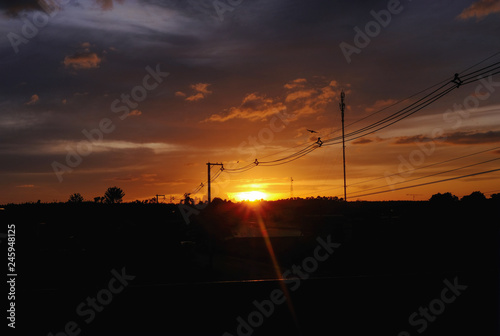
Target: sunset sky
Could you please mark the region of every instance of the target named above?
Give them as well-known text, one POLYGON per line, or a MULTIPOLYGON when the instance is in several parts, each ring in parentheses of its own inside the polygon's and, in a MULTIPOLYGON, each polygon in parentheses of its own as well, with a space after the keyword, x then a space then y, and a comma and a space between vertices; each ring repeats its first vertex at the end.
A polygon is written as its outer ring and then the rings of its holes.
MULTIPOLYGON (((500 0, 399 1, 200 0, 186 1, 124 0, 52 0, 41 7, 36 1, 11 1, 0 4, 1 105, 0 112, 0 202, 66 201, 72 193, 80 192, 87 201, 102 195, 108 187, 117 186, 125 190, 125 201, 150 199, 157 193, 178 199, 207 180, 207 162, 217 162, 234 169, 254 162, 283 158, 317 141, 340 135, 339 95, 342 89, 346 92, 345 121, 347 125, 463 71, 500 51, 500 0), (369 42, 355 35, 369 27, 369 42)), ((381 131, 346 143, 348 200, 428 199, 433 193, 450 191, 460 197, 479 189, 487 195, 500 191, 500 172, 367 196, 362 194, 387 190, 392 180, 394 188, 440 180, 499 168, 500 156, 500 73, 492 77, 462 86, 416 114, 381 131), (448 161, 442 164, 409 172, 406 170, 448 161), (476 103, 472 108, 457 109, 457 105, 476 103), (481 152, 459 160, 451 159, 481 152), (438 173, 433 177, 411 180, 438 173)), ((293 197, 324 196, 343 196, 342 145, 323 146, 291 163, 270 167, 258 166, 241 174, 220 174, 211 196, 237 200, 239 193, 257 191, 271 199, 290 197, 290 177, 293 177, 293 197)), ((410 104, 411 99, 345 128, 348 133, 377 121, 410 104)), ((499 53, 469 71, 473 71, 500 61, 499 53)), ((192 197, 206 200, 206 187, 192 197)))

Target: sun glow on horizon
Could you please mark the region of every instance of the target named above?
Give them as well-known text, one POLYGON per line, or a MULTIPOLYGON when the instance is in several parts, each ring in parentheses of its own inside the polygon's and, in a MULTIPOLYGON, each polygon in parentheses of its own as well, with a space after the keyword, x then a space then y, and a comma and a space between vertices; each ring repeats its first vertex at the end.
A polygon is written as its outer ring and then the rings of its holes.
POLYGON ((251 202, 259 200, 266 200, 269 196, 268 194, 260 191, 250 191, 246 192, 242 192, 235 194, 235 197, 237 201, 251 201, 251 202))

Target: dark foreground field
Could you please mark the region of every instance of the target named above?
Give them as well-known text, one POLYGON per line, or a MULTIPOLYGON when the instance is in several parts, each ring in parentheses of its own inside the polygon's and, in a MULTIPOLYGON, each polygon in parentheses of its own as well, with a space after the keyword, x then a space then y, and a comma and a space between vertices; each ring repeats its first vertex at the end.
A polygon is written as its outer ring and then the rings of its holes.
MULTIPOLYGON (((177 206, 157 204, 43 204, 9 205, 0 211, 1 233, 7 232, 7 223, 16 223, 16 332, 20 335, 222 335, 314 335, 441 335, 464 334, 499 335, 499 272, 500 205, 492 202, 438 204, 427 202, 358 202, 346 203, 324 200, 294 200, 247 205, 218 202, 191 217, 188 226, 177 206), (233 236, 244 225, 269 228, 270 238, 233 236), (276 280, 284 274, 287 281, 276 280)), ((6 239, 0 238, 5 252, 6 239)))

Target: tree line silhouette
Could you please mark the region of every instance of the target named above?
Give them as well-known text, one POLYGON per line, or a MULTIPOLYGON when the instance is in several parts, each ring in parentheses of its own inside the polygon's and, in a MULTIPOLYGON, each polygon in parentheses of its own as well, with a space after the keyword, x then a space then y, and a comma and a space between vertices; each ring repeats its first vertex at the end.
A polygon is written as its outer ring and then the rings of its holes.
MULTIPOLYGON (((113 187, 109 187, 106 191, 102 197, 94 197, 94 202, 97 203, 113 204, 117 203, 121 203, 125 195, 124 191, 120 188, 115 186, 113 187)), ((79 193, 75 193, 71 195, 68 200, 68 203, 80 203, 84 202, 83 196, 79 193)))
MULTIPOLYGON (((468 195, 465 195, 461 198, 449 192, 439 193, 433 194, 429 199, 430 202, 435 203, 444 203, 465 202, 471 203, 476 202, 482 202, 488 199, 481 191, 475 191, 468 195)), ((114 186, 108 188, 105 192, 103 196, 93 197, 94 203, 113 204, 122 203, 125 192, 119 187, 114 186)), ((325 200, 342 202, 343 198, 327 196, 312 196, 303 198, 297 197, 282 199, 291 201, 298 200, 325 200)), ((67 203, 76 204, 85 202, 84 198, 81 193, 74 193, 69 196, 67 203)), ((190 197, 190 194, 185 194, 180 202, 187 205, 194 205, 194 199, 190 197)), ((142 201, 137 200, 131 203, 157 203, 156 197, 151 199, 142 201)), ((500 193, 495 193, 490 196, 489 200, 500 201, 500 193)))
MULTIPOLYGON (((439 193, 432 195, 429 201, 439 203, 449 203, 458 202, 459 198, 455 195, 454 195, 449 192, 444 193, 439 193)), ((464 196, 459 200, 462 202, 481 202, 487 200, 486 196, 482 192, 478 191, 475 191, 470 194, 464 196)), ((490 199, 495 200, 500 200, 500 193, 496 193, 491 195, 490 199)))

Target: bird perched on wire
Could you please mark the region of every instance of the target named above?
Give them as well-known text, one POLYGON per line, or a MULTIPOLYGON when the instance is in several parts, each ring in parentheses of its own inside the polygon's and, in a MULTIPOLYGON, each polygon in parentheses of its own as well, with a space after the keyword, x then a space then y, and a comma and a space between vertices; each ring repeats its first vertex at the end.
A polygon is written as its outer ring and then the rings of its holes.
POLYGON ((308 132, 313 133, 319 133, 313 130, 307 129, 308 132))

